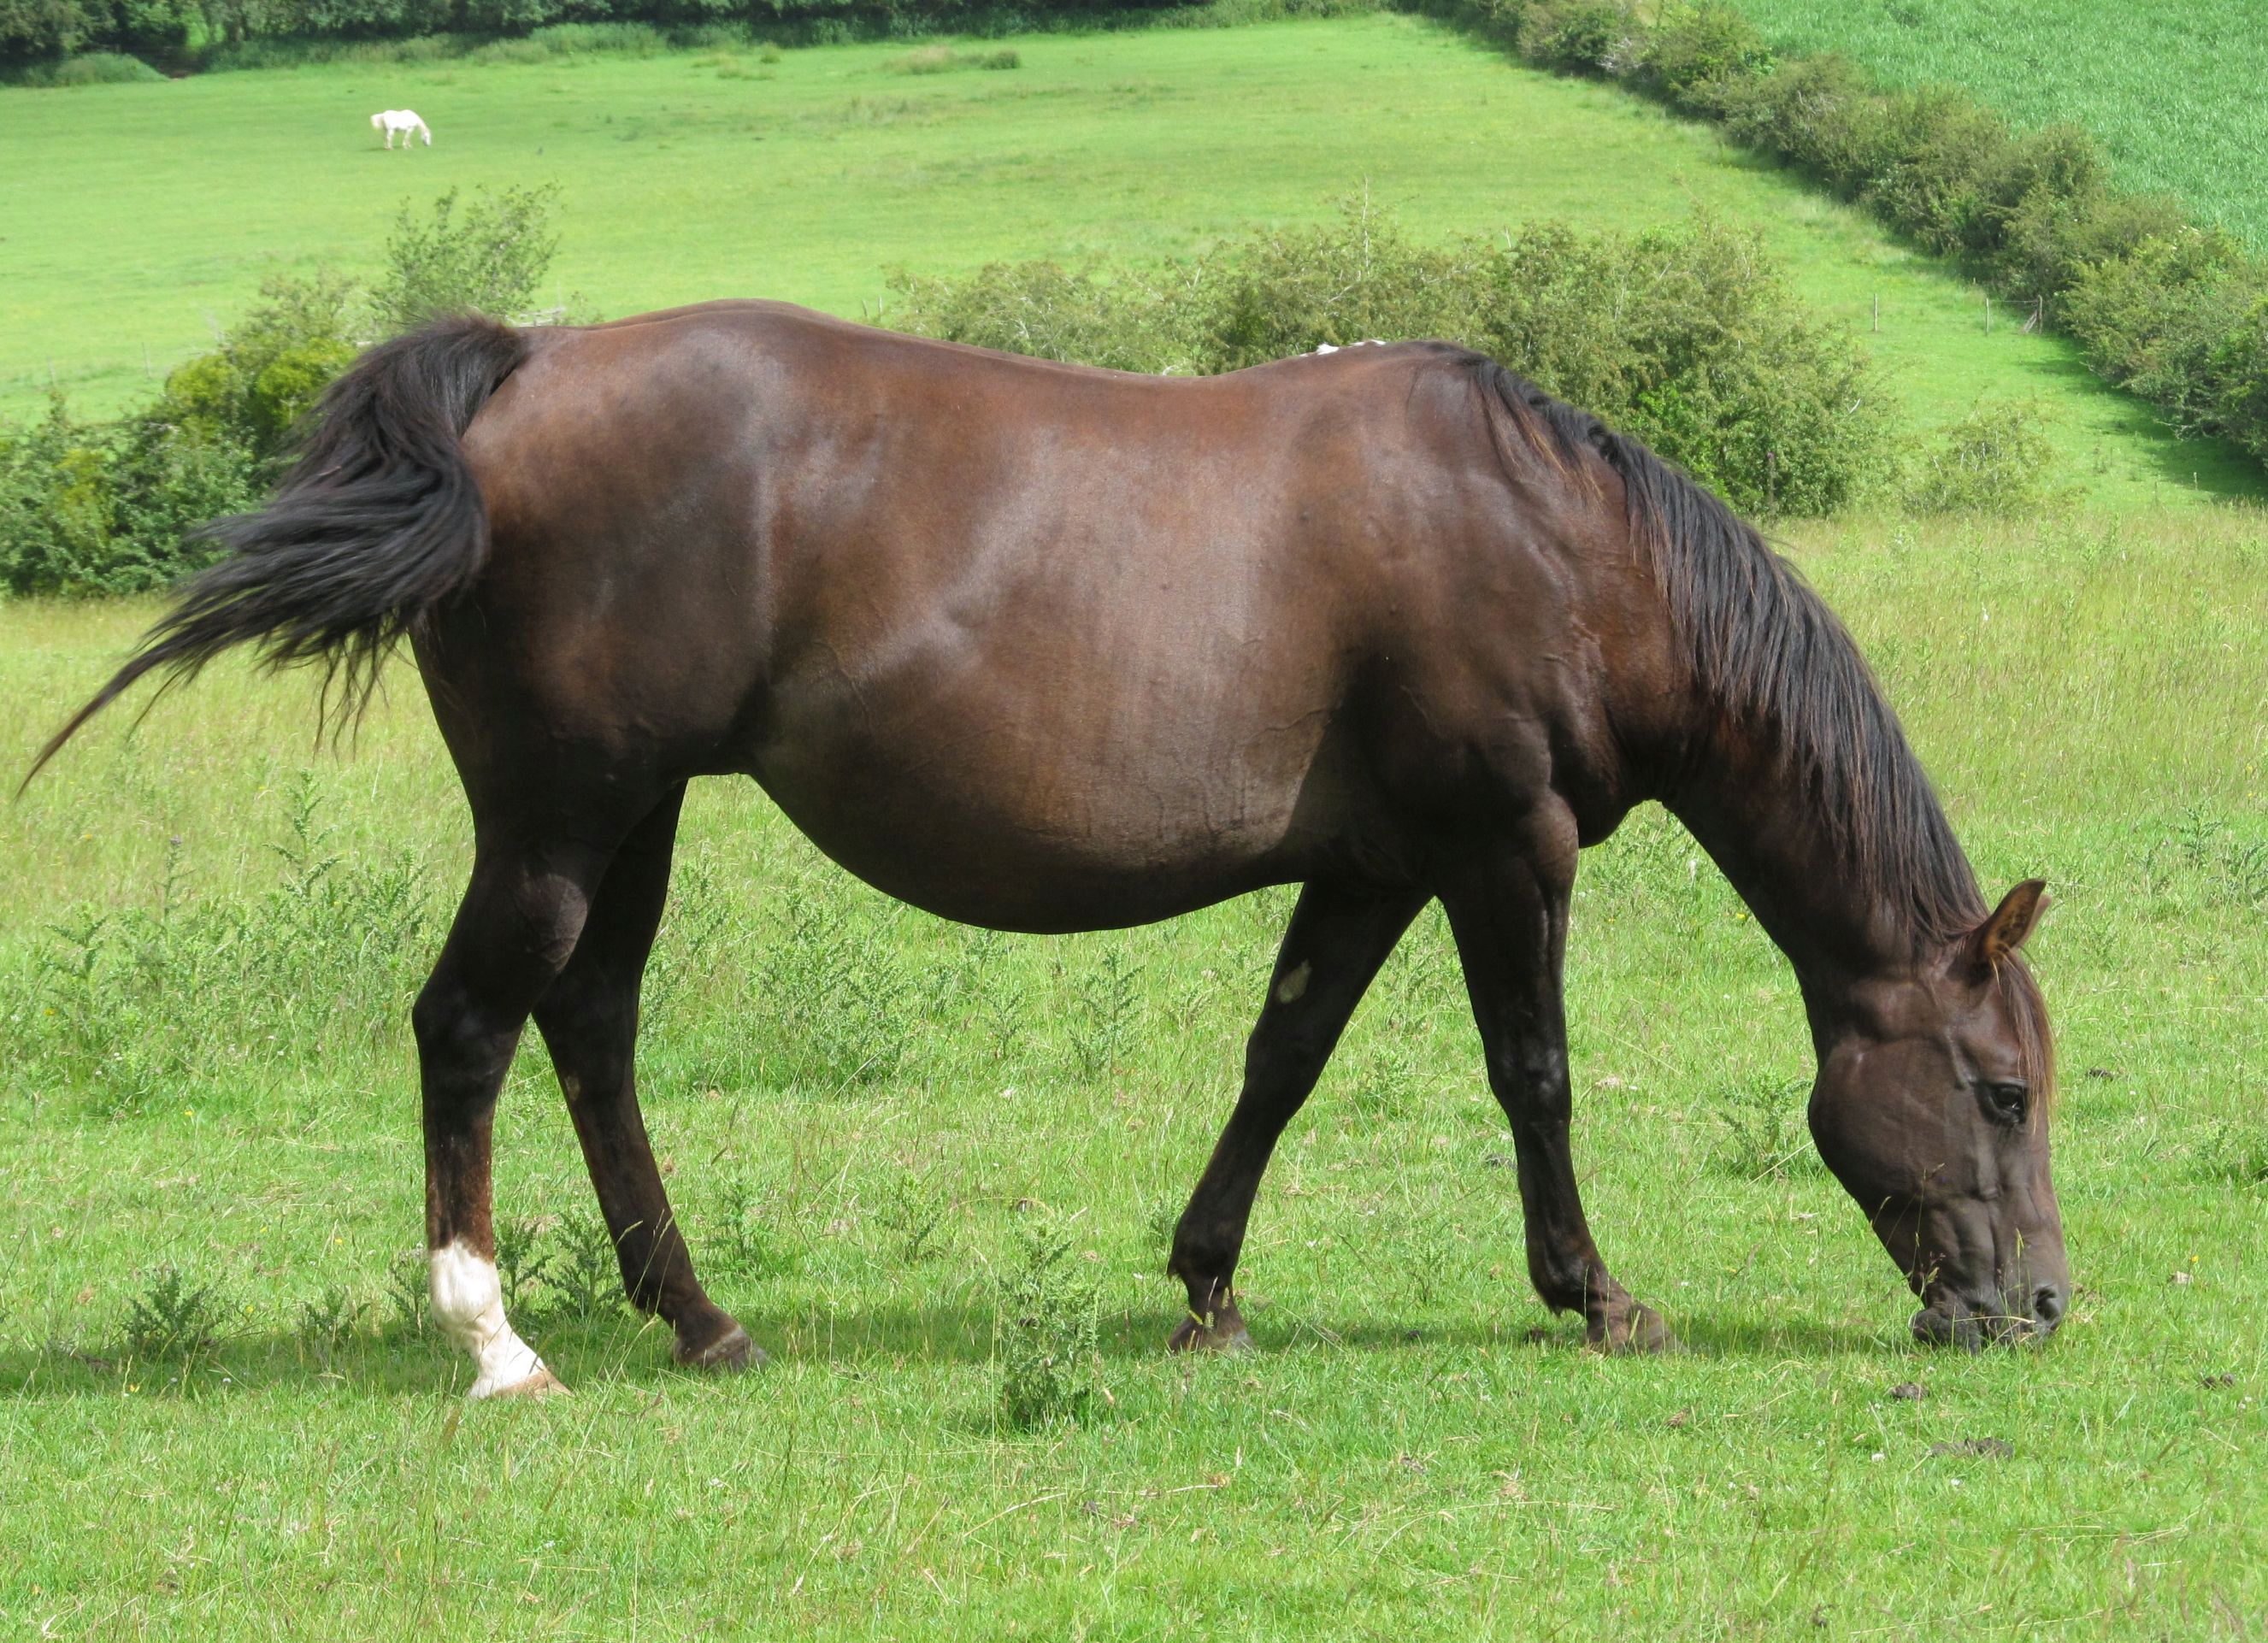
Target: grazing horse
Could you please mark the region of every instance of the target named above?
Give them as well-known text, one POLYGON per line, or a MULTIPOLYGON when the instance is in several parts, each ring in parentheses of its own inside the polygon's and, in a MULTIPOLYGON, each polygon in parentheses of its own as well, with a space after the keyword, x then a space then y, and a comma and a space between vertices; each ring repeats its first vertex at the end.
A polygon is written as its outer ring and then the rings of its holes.
POLYGON ((402 109, 381 111, 370 117, 372 127, 385 132, 385 148, 391 151, 396 133, 403 136, 402 148, 405 152, 412 146, 414 137, 421 136, 426 146, 432 146, 432 137, 430 129, 413 110, 402 109))
POLYGON ((324 662, 360 703, 387 648, 407 637, 475 815, 471 883, 413 1017, 422 1069, 432 1301, 476 1367, 475 1396, 557 1384, 504 1315, 490 1217, 491 1130, 500 1084, 531 1014, 549 1046, 632 1301, 668 1322, 683 1362, 736 1366, 762 1356, 703 1289, 648 1146, 631 1071, 642 975, 661 914, 685 783, 706 774, 749 775, 827 855, 884 892, 947 917, 1022 932, 1098 930, 1163 919, 1270 883, 1302 886, 1247 1049, 1242 1089, 1174 1234, 1169 1268, 1187 1289, 1174 1348, 1248 1346, 1233 1283, 1260 1175, 1375 972, 1428 900, 1443 903, 1515 1154, 1533 1284, 1603 1350, 1662 1346, 1665 1325, 1609 1271, 1586 1222, 1572 1161, 1562 966, 1578 853, 1649 798, 1682 819, 1794 965, 1819 1065, 1808 1113, 1818 1146, 1922 1301, 1916 1335, 1966 1344, 2052 1330, 2069 1284, 2048 1154, 2051 1047, 2039 994, 2017 953, 2043 906, 2036 880, 1988 909, 1929 784, 1845 629, 1756 532, 1679 470, 1474 353, 1435 343, 1359 348, 1199 379, 1122 375, 890 334, 772 303, 717 303, 581 328, 519 330, 468 315, 373 349, 329 390, 301 460, 266 509, 211 527, 232 554, 202 574, 40 758, 145 674, 180 674, 248 640, 273 664, 324 662))

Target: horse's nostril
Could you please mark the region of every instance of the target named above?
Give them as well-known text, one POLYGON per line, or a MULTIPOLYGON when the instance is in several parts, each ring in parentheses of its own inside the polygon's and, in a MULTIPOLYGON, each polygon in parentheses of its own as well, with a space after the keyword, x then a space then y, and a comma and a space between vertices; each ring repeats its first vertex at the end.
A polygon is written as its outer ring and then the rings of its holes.
POLYGON ((2062 1290, 2055 1286, 2043 1285, 2038 1287, 2034 1295, 2033 1314, 2035 1320, 2043 1330, 2055 1329, 2065 1311, 2066 1302, 2062 1290))

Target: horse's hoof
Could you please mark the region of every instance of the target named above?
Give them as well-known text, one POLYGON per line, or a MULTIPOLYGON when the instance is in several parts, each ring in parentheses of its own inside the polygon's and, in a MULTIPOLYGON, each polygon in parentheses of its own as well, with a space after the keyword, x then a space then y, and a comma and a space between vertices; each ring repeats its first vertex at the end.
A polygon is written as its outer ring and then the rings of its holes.
POLYGON ((675 1351, 678 1362, 685 1367, 722 1372, 756 1367, 767 1361, 766 1357, 736 1322, 722 1334, 700 1348, 688 1349, 681 1342, 675 1351))
POLYGON ((1663 1319, 1651 1308, 1633 1301, 1626 1316, 1609 1319, 1602 1327, 1594 1326, 1589 1332, 1588 1344, 1593 1350, 1611 1355, 1660 1354, 1675 1349, 1675 1342, 1663 1319))
POLYGON ((546 1367, 540 1364, 534 1372, 522 1379, 507 1384, 495 1385, 477 1381, 468 1395, 468 1400, 513 1399, 538 1400, 549 1397, 567 1396, 570 1390, 546 1367))
POLYGON ((1185 1317, 1171 1334, 1167 1345, 1168 1353, 1207 1352, 1237 1354, 1252 1352, 1256 1350, 1241 1318, 1231 1316, 1217 1317, 1211 1324, 1193 1315, 1185 1317))

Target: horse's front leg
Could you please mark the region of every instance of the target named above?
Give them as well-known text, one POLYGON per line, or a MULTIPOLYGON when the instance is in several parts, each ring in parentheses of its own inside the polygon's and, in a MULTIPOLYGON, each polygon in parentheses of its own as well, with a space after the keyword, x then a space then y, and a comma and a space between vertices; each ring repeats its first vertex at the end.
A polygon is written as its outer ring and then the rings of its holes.
POLYGON ((633 1068, 641 981, 666 901, 675 830, 684 791, 681 784, 631 832, 607 872, 571 961, 534 1007, 534 1017, 549 1047, 617 1256, 626 1293, 636 1308, 659 1315, 673 1327, 679 1361, 703 1367, 738 1367, 764 1359, 739 1323, 709 1299, 696 1276, 690 1255, 669 1205, 637 1100, 633 1068))
POLYGON ((1492 1089, 1513 1128, 1530 1276, 1541 1297, 1555 1310, 1582 1313, 1591 1345, 1607 1351, 1660 1350, 1670 1339, 1659 1315, 1633 1300, 1608 1270, 1594 1241, 1582 1207, 1570 1148, 1572 1099, 1562 984, 1568 910, 1578 847, 1572 818, 1555 813, 1525 831, 1521 851, 1506 850, 1470 865, 1442 898, 1460 951, 1492 1089))
POLYGON ((1176 1229, 1168 1270, 1187 1286, 1188 1314, 1168 1341, 1171 1351, 1247 1348, 1251 1344, 1231 1286, 1258 1184, 1278 1137, 1310 1093, 1351 1013, 1379 969, 1427 897, 1410 889, 1313 882, 1304 888, 1286 931, 1261 1014, 1248 1041, 1243 1086, 1239 1099, 1176 1229))

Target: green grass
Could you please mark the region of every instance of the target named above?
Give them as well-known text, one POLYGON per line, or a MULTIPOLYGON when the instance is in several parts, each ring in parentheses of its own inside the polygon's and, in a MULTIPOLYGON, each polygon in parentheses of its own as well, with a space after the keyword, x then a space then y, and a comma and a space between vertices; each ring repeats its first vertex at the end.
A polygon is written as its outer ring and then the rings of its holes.
POLYGON ((1741 7, 1783 49, 1844 52, 1895 85, 1933 83, 1962 85, 2004 115, 2026 128, 2062 121, 2081 125, 2102 141, 2117 178, 2128 187, 2175 194, 2198 217, 2268 248, 2268 205, 2255 181, 2268 129, 2258 87, 2268 76, 2268 35, 2250 0, 2185 0, 2180 4, 2105 5, 2092 0, 1904 0, 1886 6, 1822 4, 1822 0, 1741 0, 1741 7))
POLYGON ((1420 19, 1385 15, 1226 29, 1020 39, 1014 72, 908 75, 902 44, 792 51, 774 65, 752 52, 607 55, 529 63, 332 64, 131 85, 0 92, 11 163, 0 171, 9 321, 0 331, 0 413, 34 412, 52 375, 90 411, 124 406, 247 306, 262 275, 320 262, 372 270, 396 209, 452 187, 557 182, 563 191, 556 294, 612 315, 723 295, 772 295, 852 315, 876 312, 891 267, 946 274, 1000 258, 1165 257, 1267 221, 1320 220, 1362 188, 1423 235, 1486 230, 1543 215, 1620 227, 1683 220, 1697 208, 1761 227, 1807 300, 1866 334, 1917 426, 1948 423, 1988 394, 2036 398, 2047 416, 2066 485, 2111 505, 2259 491, 2257 468, 2220 446, 2173 442, 2144 406, 2099 384, 2065 340, 2020 335, 2005 315, 1988 336, 1981 292, 1715 136, 1613 89, 1535 73, 1420 19), (413 106, 434 126, 438 145, 407 155, 379 151, 367 114, 413 106))
MULTIPOLYGON (((1658 1361, 1601 1360, 1528 1292, 1504 1124, 1486 1095, 1446 934, 1429 915, 1383 977, 1265 1182, 1244 1272, 1260 1356, 1236 1362, 1168 1361, 1162 1234, 1211 1145, 1289 895, 1273 891, 1144 932, 1062 940, 987 937, 901 910, 828 866, 742 782, 696 785, 644 1043, 646 1109, 712 1287, 776 1355, 762 1374, 714 1382, 674 1371, 657 1332, 539 1290, 521 1313, 577 1396, 536 1407, 460 1406, 467 1366, 393 1319, 385 1291, 420 1235, 421 1165, 406 1006, 467 865, 466 815, 413 680, 401 671, 356 747, 334 760, 308 750, 313 689, 224 665, 130 729, 114 715, 0 819, 0 1467, 10 1511, 0 1626, 54 1635, 954 1638, 1837 1637, 2060 1630, 2091 1638, 2241 1637, 2268 1606, 2268 1340, 2257 1300, 2268 1241, 2261 1120, 2268 1056, 2268 571, 2258 518, 2236 512, 1958 530, 1851 524, 1806 531, 1797 553, 1874 657, 1990 887, 2043 873, 2060 903, 2035 946, 2066 1072, 2056 1159, 2078 1298, 2051 1346, 1960 1359, 1910 1347, 1905 1291, 1839 1189, 1800 1151, 1804 1020, 1787 969, 1679 832, 1647 814, 1586 861, 1570 958, 1580 1166, 1602 1246, 1626 1282, 1669 1313, 1690 1350, 1658 1361), (1028 1435, 999 1426, 996 1281, 1033 1203, 1054 1215, 1101 1295, 1102 1409, 1028 1435), (221 1340, 210 1352, 129 1359, 129 1312, 171 1269, 217 1290, 221 1340), (114 918, 87 980, 70 976, 89 913, 114 918), (342 1291, 354 1323, 336 1332, 301 1309, 342 1291), (125 963, 130 948, 188 969, 152 985, 125 963)), ((0 607, 1 768, 13 770, 150 615, 143 606, 0 607)), ((528 1050, 505 1095, 497 1177, 504 1217, 589 1217, 589 1191, 546 1066, 528 1050)))

